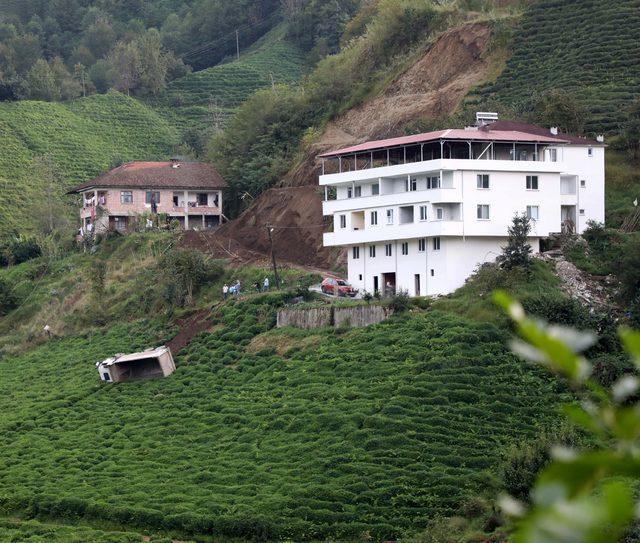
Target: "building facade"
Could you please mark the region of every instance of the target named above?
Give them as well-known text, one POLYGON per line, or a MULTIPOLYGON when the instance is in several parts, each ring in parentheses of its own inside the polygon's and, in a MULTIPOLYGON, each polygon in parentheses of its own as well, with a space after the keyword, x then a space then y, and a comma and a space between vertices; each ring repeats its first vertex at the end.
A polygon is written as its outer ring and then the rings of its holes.
POLYGON ((531 218, 530 244, 538 252, 541 239, 562 231, 583 232, 589 220, 604 222, 604 144, 601 138, 590 140, 559 134, 556 130, 505 121, 494 121, 484 125, 481 118, 477 127, 451 129, 394 139, 370 142, 321 155, 323 172, 319 184, 325 188, 324 215, 333 217, 333 230, 324 234, 324 245, 346 247, 348 255, 348 280, 362 291, 388 293, 406 289, 411 296, 447 294, 460 287, 481 263, 494 261, 506 243, 514 214, 525 213, 531 218))
POLYGON ((177 220, 184 229, 200 229, 213 228, 220 224, 223 218, 222 207, 223 189, 228 185, 211 165, 173 160, 166 162, 133 162, 122 165, 93 180, 76 187, 70 192, 81 195, 80 221, 82 233, 115 230, 123 232, 134 229, 139 223, 141 217, 148 217, 153 223, 155 217, 162 215, 168 221, 177 220))

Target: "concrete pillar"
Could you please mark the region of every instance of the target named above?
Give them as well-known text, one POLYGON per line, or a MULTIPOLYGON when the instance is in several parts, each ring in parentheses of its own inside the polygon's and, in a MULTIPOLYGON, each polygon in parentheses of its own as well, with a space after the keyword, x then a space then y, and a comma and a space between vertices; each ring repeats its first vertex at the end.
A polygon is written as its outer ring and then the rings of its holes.
POLYGON ((186 189, 184 192, 184 199, 185 219, 184 224, 185 230, 189 230, 189 215, 188 196, 188 192, 186 189))

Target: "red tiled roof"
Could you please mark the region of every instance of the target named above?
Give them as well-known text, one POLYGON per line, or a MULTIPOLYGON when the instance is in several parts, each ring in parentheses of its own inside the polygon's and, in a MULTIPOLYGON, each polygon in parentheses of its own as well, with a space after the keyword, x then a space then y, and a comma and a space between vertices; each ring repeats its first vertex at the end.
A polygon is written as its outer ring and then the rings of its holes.
POLYGON ((209 164, 193 162, 131 162, 120 166, 104 174, 93 180, 84 183, 72 189, 70 193, 78 192, 94 187, 165 188, 198 189, 219 189, 227 187, 227 184, 214 167, 209 164))
POLYGON ((408 136, 368 142, 319 155, 322 158, 392 147, 416 144, 442 140, 501 141, 535 143, 556 143, 563 144, 569 142, 562 137, 554 137, 549 132, 545 135, 513 130, 449 129, 408 136))

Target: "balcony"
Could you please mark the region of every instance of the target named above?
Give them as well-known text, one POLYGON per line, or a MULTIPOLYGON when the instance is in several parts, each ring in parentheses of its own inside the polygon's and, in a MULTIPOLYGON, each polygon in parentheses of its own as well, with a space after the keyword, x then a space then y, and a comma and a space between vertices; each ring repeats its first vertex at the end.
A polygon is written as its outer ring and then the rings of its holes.
POLYGON ((436 159, 427 161, 376 167, 339 173, 327 174, 320 176, 319 182, 321 186, 339 185, 341 184, 374 182, 382 178, 397 178, 413 175, 425 175, 441 171, 478 171, 535 173, 561 173, 567 169, 563 162, 524 160, 508 160, 498 159, 494 160, 478 159, 436 159))
POLYGON ((323 237, 324 246, 356 245, 360 244, 382 242, 405 239, 439 236, 463 236, 463 222, 459 220, 431 220, 395 225, 386 225, 371 227, 361 230, 355 230, 341 229, 335 232, 325 233, 323 237))

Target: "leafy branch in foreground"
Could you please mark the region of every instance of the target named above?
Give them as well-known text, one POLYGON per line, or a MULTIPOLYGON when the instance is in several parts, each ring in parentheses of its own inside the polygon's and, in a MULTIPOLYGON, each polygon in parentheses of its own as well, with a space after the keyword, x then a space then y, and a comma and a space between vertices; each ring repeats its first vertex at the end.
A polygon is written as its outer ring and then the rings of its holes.
MULTIPOLYGON (((502 291, 494 293, 494 299, 513 319, 520 338, 513 340, 511 347, 514 352, 525 359, 541 364, 569 381, 574 388, 584 390, 586 398, 581 405, 566 406, 565 412, 572 421, 600 440, 601 448, 585 451, 558 448, 552 452, 553 461, 541 474, 532 491, 532 507, 527 511, 521 503, 509 496, 502 499, 502 508, 516 520, 514 543, 610 543, 620 539, 636 514, 637 506, 634 502, 633 487, 640 479, 640 404, 637 398, 640 382, 636 375, 628 374, 621 377, 608 389, 601 387, 591 377, 592 364, 581 354, 597 341, 594 334, 539 322, 526 316, 522 306, 502 291)), ((636 368, 640 369, 640 333, 622 328, 620 337, 636 368)))

